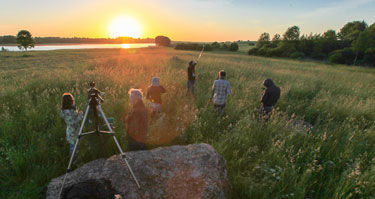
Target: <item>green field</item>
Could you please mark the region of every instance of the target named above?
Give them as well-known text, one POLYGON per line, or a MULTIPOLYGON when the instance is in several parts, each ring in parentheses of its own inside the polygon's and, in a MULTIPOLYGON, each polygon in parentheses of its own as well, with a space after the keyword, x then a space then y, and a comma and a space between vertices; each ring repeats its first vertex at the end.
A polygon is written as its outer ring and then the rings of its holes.
MULTIPOLYGON (((150 127, 150 148, 174 144, 209 143, 226 159, 233 190, 233 199, 252 198, 258 199, 283 198, 329 199, 336 198, 375 198, 375 89, 374 85, 375 69, 289 60, 254 57, 239 53, 210 52, 204 53, 197 67, 197 97, 185 98, 187 62, 195 58, 199 52, 179 51, 171 49, 156 48, 147 49, 68 50, 36 52, 3 52, 0 55, 0 198, 43 198, 50 179, 64 174, 67 166, 69 146, 65 138, 65 123, 59 116, 62 92, 70 92, 75 96, 78 108, 82 111, 87 102, 88 81, 95 80, 98 88, 106 93, 103 108, 107 115, 115 118, 116 134, 122 146, 126 149, 125 131, 121 122, 122 115, 130 111, 127 92, 132 87, 145 89, 151 84, 152 76, 158 76, 168 92, 163 97, 163 108, 167 116, 150 127), (258 121, 254 111, 259 105, 263 79, 271 77, 283 91, 275 113, 267 124, 258 121), (212 112, 212 108, 205 109, 212 84, 221 68, 225 70, 233 92, 227 103, 226 115, 220 118, 212 112), (293 118, 306 121, 314 125, 312 132, 304 132, 290 127, 286 121, 293 118)), ((95 158, 89 140, 84 139, 80 148, 78 167, 95 158)), ((111 140, 102 149, 107 157, 118 152, 111 140)))

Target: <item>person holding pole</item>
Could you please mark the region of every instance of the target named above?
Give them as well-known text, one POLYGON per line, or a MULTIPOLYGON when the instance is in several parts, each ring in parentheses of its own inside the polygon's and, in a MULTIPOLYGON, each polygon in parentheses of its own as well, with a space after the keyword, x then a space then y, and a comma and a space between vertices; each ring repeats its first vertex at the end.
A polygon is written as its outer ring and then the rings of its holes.
POLYGON ((187 94, 188 96, 190 89, 193 95, 195 94, 196 80, 195 66, 197 65, 198 61, 200 58, 204 50, 204 46, 203 44, 202 49, 196 61, 191 60, 187 69, 188 80, 187 85, 187 91, 186 96, 187 94))
POLYGON ((195 71, 195 67, 197 63, 198 62, 196 62, 192 60, 192 61, 189 62, 189 65, 187 69, 188 78, 187 87, 187 91, 186 95, 188 95, 191 90, 192 94, 195 94, 195 86, 196 80, 195 71))
POLYGON ((226 80, 226 72, 223 70, 222 69, 219 73, 219 79, 214 81, 214 83, 212 87, 212 95, 209 102, 213 99, 214 107, 214 111, 219 113, 221 115, 223 112, 225 108, 226 104, 227 96, 231 95, 231 89, 229 81, 226 80))

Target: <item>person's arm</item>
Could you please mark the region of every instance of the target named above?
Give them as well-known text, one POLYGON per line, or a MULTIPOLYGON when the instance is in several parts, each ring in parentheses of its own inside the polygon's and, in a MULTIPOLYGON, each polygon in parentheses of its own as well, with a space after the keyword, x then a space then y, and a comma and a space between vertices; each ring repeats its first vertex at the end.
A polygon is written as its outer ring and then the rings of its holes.
POLYGON ((160 86, 160 92, 162 93, 166 93, 166 89, 162 86, 160 86))
POLYGON ((268 89, 266 89, 263 94, 261 99, 261 103, 264 103, 266 100, 267 102, 267 100, 269 97, 269 92, 266 90, 268 89))

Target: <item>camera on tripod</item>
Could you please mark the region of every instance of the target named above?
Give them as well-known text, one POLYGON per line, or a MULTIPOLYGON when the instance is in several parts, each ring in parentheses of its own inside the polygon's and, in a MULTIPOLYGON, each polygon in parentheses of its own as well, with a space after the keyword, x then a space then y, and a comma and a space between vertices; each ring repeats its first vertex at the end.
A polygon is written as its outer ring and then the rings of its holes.
POLYGON ((90 88, 88 90, 88 98, 91 99, 91 103, 95 103, 99 104, 105 101, 103 99, 101 96, 105 94, 101 92, 95 87, 95 82, 90 82, 90 88))

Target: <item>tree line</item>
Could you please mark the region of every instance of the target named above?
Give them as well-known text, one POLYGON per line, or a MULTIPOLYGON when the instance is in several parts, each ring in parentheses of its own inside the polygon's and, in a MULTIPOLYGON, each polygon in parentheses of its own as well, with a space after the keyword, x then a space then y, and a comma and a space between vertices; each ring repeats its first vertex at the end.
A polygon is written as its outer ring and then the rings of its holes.
POLYGON ((217 43, 219 42, 214 42, 210 44, 192 43, 178 43, 175 45, 175 49, 178 50, 196 50, 198 51, 202 50, 204 44, 204 51, 220 50, 227 51, 237 51, 239 50, 239 46, 238 43, 234 42, 230 43, 231 42, 225 42, 217 43))
POLYGON ((332 63, 355 65, 375 66, 375 23, 370 26, 369 27, 365 21, 353 21, 344 25, 336 35, 336 30, 328 30, 322 34, 316 34, 300 35, 300 28, 296 26, 289 27, 283 35, 276 34, 271 38, 268 32, 262 33, 257 42, 255 47, 249 50, 248 54, 270 57, 285 57, 302 59, 303 58, 309 58, 319 60, 326 60, 332 63))
MULTIPOLYGON (((113 44, 132 43, 154 43, 154 38, 136 38, 128 37, 106 38, 95 38, 75 37, 33 37, 35 44, 42 44, 61 43, 65 43, 96 44, 113 44)), ((5 36, 0 36, 0 44, 16 44, 17 42, 17 36, 9 35, 3 35, 5 36)))

